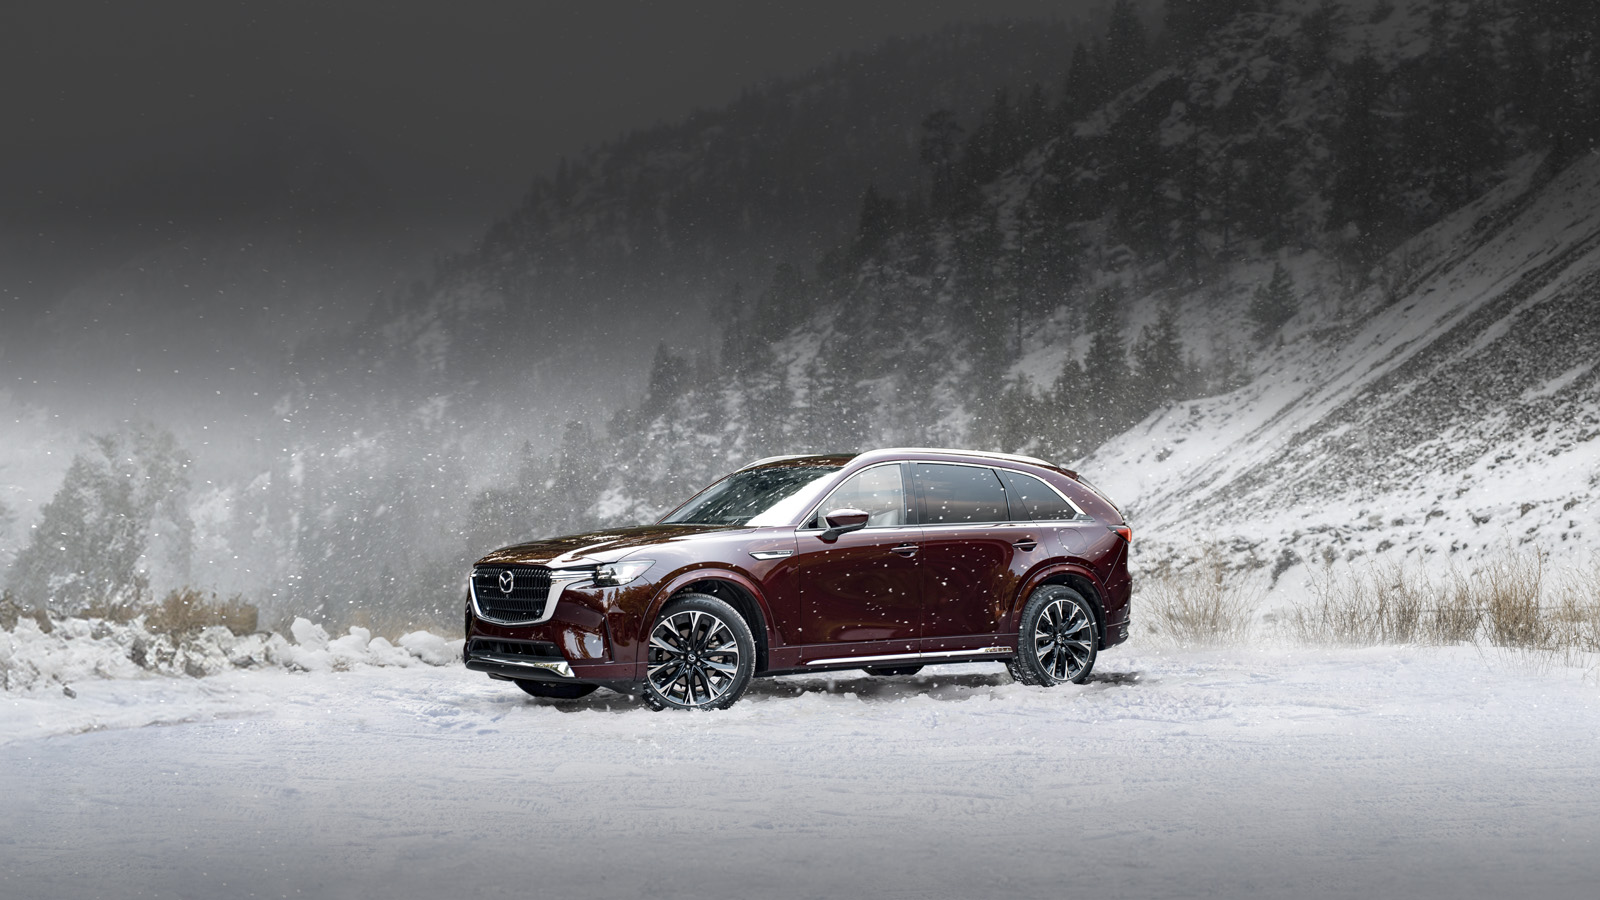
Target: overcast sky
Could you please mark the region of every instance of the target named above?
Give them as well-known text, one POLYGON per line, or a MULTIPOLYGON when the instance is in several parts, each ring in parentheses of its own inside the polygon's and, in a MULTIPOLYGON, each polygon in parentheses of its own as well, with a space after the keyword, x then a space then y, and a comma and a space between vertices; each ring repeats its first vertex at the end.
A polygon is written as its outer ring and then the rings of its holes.
POLYGON ((298 190, 295 214, 314 219, 339 218, 417 234, 423 243, 463 245, 514 204, 534 176, 551 170, 557 158, 631 129, 725 103, 758 80, 800 73, 837 52, 867 47, 889 36, 924 32, 954 21, 1072 17, 1097 4, 1088 0, 910 0, 783 3, 297 2, 96 3, 7 1, 0 10, 0 124, 0 234, 13 245, 0 253, 1 279, 44 268, 63 279, 133 233, 223 221, 283 204, 284 183, 297 184, 296 166, 315 159, 324 177, 298 190))
POLYGON ((184 407, 199 369, 247 379, 272 369, 303 336, 355 328, 370 304, 428 276, 437 255, 467 248, 560 159, 633 130, 725 104, 764 79, 798 75, 840 53, 966 21, 1075 20, 1105 0, 808 0, 804 2, 379 2, 375 0, 150 2, 54 0, 0 0, 0 288, 0 386, 48 404, 100 405, 160 416, 155 400, 184 407))

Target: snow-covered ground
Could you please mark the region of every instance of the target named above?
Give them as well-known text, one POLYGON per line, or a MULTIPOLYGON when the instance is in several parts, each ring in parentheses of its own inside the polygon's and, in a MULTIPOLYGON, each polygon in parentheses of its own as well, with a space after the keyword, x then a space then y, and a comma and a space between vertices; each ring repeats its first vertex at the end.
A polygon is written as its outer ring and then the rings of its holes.
POLYGON ((58 689, 0 695, 0 897, 937 897, 1585 897, 1600 891, 1600 673, 1467 649, 1118 650, 1104 654, 1092 684, 1049 690, 1012 684, 998 666, 943 667, 909 678, 875 679, 858 673, 759 681, 733 710, 709 714, 653 713, 614 693, 551 705, 453 665, 335 671, 234 670, 204 679, 161 677, 80 681, 70 699, 58 689))

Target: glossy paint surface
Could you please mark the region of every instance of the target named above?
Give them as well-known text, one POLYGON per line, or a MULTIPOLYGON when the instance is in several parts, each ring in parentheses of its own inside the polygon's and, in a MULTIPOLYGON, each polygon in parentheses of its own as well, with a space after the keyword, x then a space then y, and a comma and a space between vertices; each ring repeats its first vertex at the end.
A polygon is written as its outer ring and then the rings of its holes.
POLYGON ((744 613, 758 639, 763 672, 859 667, 852 659, 929 652, 949 653, 951 659, 1003 659, 1016 645, 1017 618, 1031 591, 1046 583, 1065 582, 1086 595, 1096 610, 1102 648, 1124 639, 1131 583, 1127 575, 1127 542, 1110 528, 1125 524, 1114 506, 1061 469, 1035 461, 944 451, 872 451, 855 457, 806 457, 772 461, 765 465, 832 464, 839 470, 816 496, 826 498, 831 490, 865 468, 899 460, 937 462, 1019 471, 1046 481, 1084 513, 1074 519, 1040 521, 1012 518, 1002 522, 918 524, 919 500, 909 481, 904 522, 831 535, 813 526, 824 498, 786 523, 753 528, 698 525, 656 525, 606 530, 518 544, 487 554, 478 564, 585 568, 627 560, 651 559, 650 568, 629 584, 605 587, 583 579, 565 589, 549 622, 528 626, 504 626, 469 617, 469 635, 555 644, 579 680, 622 682, 642 679, 644 640, 662 605, 681 592, 712 593, 744 613))

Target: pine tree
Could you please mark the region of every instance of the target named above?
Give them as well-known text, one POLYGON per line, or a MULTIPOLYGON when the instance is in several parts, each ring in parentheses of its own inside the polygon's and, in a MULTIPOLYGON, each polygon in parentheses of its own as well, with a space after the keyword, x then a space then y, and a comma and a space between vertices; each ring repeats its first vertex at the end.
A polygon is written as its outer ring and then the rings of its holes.
POLYGON ((1051 135, 1049 107, 1043 86, 1037 82, 1033 82, 1018 111, 1018 127, 1021 153, 1024 154, 1041 144, 1051 135))
POLYGON ((1022 378, 1018 377, 1007 380, 994 403, 987 404, 989 438, 986 443, 1002 452, 1013 453, 1023 449, 1037 437, 1039 402, 1022 378))
POLYGON ((1149 71, 1150 65, 1147 31, 1132 0, 1117 0, 1112 9, 1105 42, 1106 54, 1105 71, 1113 89, 1118 90, 1136 82, 1149 71))
POLYGON ((554 457, 551 469, 551 487, 540 513, 554 527, 547 527, 547 533, 562 534, 572 533, 594 525, 592 510, 604 485, 605 462, 592 430, 587 422, 569 421, 564 425, 561 445, 554 457))
POLYGON ((1127 348, 1123 337, 1125 292, 1119 285, 1103 289, 1097 293, 1088 312, 1088 326, 1091 336, 1090 345, 1083 362, 1085 387, 1084 394, 1085 423, 1093 445, 1116 433, 1132 421, 1127 394, 1130 373, 1127 360, 1127 348))
POLYGON ((1581 153, 1593 147, 1600 136, 1600 122, 1594 112, 1600 96, 1596 86, 1596 43, 1600 41, 1600 5, 1588 0, 1517 0, 1511 9, 1518 23, 1538 23, 1541 32, 1524 49, 1539 58, 1536 84, 1523 86, 1533 92, 1518 98, 1517 105, 1526 117, 1531 118, 1543 143, 1551 149, 1547 165, 1559 169, 1581 153))
POLYGON ((672 352, 664 343, 659 343, 652 363, 646 396, 640 407, 647 417, 661 413, 684 393, 688 382, 688 363, 686 359, 672 352))
POLYGON ((1186 369, 1184 349, 1178 327, 1176 309, 1170 304, 1163 304, 1155 323, 1143 327, 1132 348, 1138 406, 1146 412, 1180 398, 1183 392, 1186 369))
POLYGON ((1081 43, 1076 46, 1066 75, 1059 113, 1064 125, 1074 122, 1103 103, 1106 98, 1105 74, 1098 66, 1104 51, 1099 50, 1097 37, 1092 49, 1081 43))
POLYGON ((752 458, 762 457, 785 451, 786 427, 793 409, 793 395, 789 385, 787 368, 780 368, 757 373, 743 382, 741 386, 744 398, 745 418, 747 424, 745 452, 752 458))
POLYGON ((946 108, 929 113, 920 124, 922 133, 919 144, 920 161, 931 169, 932 187, 930 206, 935 215, 947 215, 955 208, 962 193, 957 183, 956 163, 958 142, 964 130, 956 120, 954 113, 946 108))
POLYGON ((1344 114, 1332 142, 1334 174, 1330 197, 1329 226, 1336 228, 1351 226, 1356 233, 1354 245, 1361 262, 1373 260, 1386 249, 1395 216, 1390 200, 1393 168, 1390 135, 1380 108, 1388 89, 1388 77, 1368 49, 1360 55, 1341 73, 1345 92, 1344 114))
POLYGON ((762 295, 758 304, 753 329, 753 338, 763 345, 780 339, 810 314, 815 299, 814 286, 806 281, 799 269, 790 263, 784 261, 775 267, 772 283, 762 295))
POLYGON ((1254 10, 1259 5, 1257 0, 1166 0, 1163 27, 1163 43, 1167 49, 1169 57, 1180 57, 1192 52, 1210 32, 1223 25, 1241 13, 1254 10))
POLYGON ((1044 400, 1045 420, 1043 429, 1045 450, 1057 459, 1068 460, 1079 458, 1093 448, 1087 445, 1091 430, 1084 423, 1087 415, 1086 399, 1087 381, 1082 363, 1068 355, 1044 400))
POLYGON ((880 251, 901 222, 901 214, 899 206, 894 200, 879 193, 875 185, 869 184, 862 201, 854 252, 857 260, 870 259, 880 251))
POLYGON ((1297 314, 1299 305, 1292 278, 1280 262, 1275 265, 1269 281, 1257 287, 1247 311, 1247 316, 1256 325, 1254 335, 1258 341, 1266 340, 1297 314))
POLYGON ((1476 6, 1463 21, 1452 25, 1448 7, 1437 7, 1430 22, 1430 51, 1405 69, 1402 135, 1407 159, 1416 161, 1416 184, 1425 190, 1441 212, 1456 208, 1474 194, 1477 179, 1500 161, 1500 138, 1494 118, 1499 105, 1498 68, 1485 19, 1476 6))
POLYGON ((189 459, 169 432, 144 425, 129 433, 94 436, 92 452, 76 454, 57 492, 43 508, 30 542, 15 559, 9 586, 23 603, 69 613, 92 610, 102 615, 133 608, 147 598, 149 556, 157 556, 169 565, 174 578, 187 578, 192 546, 192 523, 187 509, 189 459))

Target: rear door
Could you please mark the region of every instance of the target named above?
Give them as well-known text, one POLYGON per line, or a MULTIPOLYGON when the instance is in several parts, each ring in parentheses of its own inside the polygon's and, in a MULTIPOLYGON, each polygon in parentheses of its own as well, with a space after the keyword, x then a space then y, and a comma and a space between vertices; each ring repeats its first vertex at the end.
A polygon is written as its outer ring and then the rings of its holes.
POLYGON ((994 469, 984 465, 916 462, 911 465, 922 538, 922 648, 924 652, 968 650, 1015 646, 1015 635, 1001 632, 1009 605, 1033 559, 1045 556, 1034 523, 1013 519, 1004 485, 994 469))
POLYGON ((1105 536, 1105 526, 1086 515, 1055 489, 1036 476, 1003 468, 996 468, 1006 486, 1014 517, 1032 521, 1050 554, 1082 559, 1088 549, 1105 536))
POLYGON ((919 572, 920 530, 908 522, 908 495, 903 463, 895 462, 866 468, 846 481, 818 506, 811 519, 797 530, 796 567, 802 611, 800 663, 847 657, 907 654, 917 652, 922 606, 919 572), (870 514, 867 527, 826 540, 826 513, 839 508, 862 509, 870 514))

